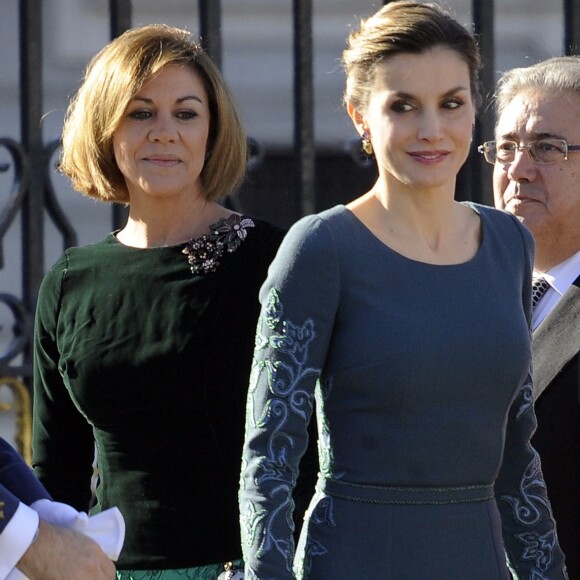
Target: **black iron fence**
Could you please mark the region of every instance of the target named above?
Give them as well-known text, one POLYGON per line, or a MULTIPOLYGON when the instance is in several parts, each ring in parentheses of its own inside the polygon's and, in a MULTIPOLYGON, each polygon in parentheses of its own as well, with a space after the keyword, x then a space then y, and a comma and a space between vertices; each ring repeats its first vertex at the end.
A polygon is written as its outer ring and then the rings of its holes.
MULTIPOLYGON (((0 345, 0 387, 4 376, 11 385, 15 379, 29 388, 31 372, 31 337, 37 292, 45 270, 45 221, 47 216, 60 234, 63 249, 77 242, 77 234, 59 204, 51 180, 59 142, 43 142, 41 120, 43 113, 43 10, 51 10, 51 4, 40 0, 19 0, 20 77, 21 125, 20 142, 0 135, 0 147, 6 151, 9 161, 0 165, 0 172, 12 172, 12 186, 0 193, 0 306, 11 316, 10 337, 6 345, 0 345), (5 292, 2 285, 4 261, 3 241, 7 230, 20 219, 21 241, 21 292, 20 296, 5 292)), ((260 144, 253 142, 254 156, 248 181, 233 204, 241 204, 244 210, 286 226, 302 215, 344 202, 356 191, 361 192, 373 182, 375 175, 373 166, 365 162, 355 150, 317 148, 314 137, 313 98, 313 41, 312 24, 313 0, 292 0, 293 28, 293 113, 294 126, 292 147, 264 157, 259 155, 260 144), (280 195, 274 196, 280 176, 284 176, 284 189, 280 195), (287 175, 293 176, 289 188, 287 175)), ((469 191, 473 201, 491 204, 490 172, 483 169, 483 162, 475 152, 475 145, 493 133, 493 110, 484 108, 477 123, 473 151, 460 175, 458 191, 469 191)), ((471 6, 474 29, 478 35, 484 59, 482 83, 485 94, 491 94, 495 80, 494 0, 473 0, 471 6)), ((222 13, 220 0, 192 0, 192 10, 197 9, 201 42, 219 66, 222 60, 222 13)), ((562 5, 563 23, 562 53, 576 53, 580 34, 580 0, 564 0, 562 5)), ((114 37, 132 26, 132 0, 109 0, 110 37, 114 37)), ((111 216, 112 228, 120 227, 125 217, 123 208, 114 206, 111 216)))

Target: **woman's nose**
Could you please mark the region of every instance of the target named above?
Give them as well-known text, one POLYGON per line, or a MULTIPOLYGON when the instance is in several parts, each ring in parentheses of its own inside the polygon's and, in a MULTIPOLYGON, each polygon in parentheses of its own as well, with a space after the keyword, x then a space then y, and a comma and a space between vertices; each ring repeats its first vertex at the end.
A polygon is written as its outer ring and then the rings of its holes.
POLYGON ((156 116, 149 133, 149 139, 152 141, 159 141, 163 142, 176 140, 176 130, 172 118, 166 115, 161 114, 156 116))
POLYGON ((420 123, 418 129, 418 139, 432 141, 441 138, 442 134, 442 125, 441 120, 436 112, 426 111, 420 116, 420 123))

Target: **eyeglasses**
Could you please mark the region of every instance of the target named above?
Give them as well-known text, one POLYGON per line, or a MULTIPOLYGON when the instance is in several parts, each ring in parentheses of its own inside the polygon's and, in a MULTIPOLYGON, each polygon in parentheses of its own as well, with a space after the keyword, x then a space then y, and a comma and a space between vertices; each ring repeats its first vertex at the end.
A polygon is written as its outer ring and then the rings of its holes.
POLYGON ((541 164, 553 164, 568 158, 568 153, 572 151, 576 151, 580 150, 580 145, 569 145, 565 140, 557 139, 539 139, 524 145, 520 145, 516 142, 507 140, 493 141, 487 141, 478 147, 478 151, 484 155, 486 161, 491 164, 498 162, 508 164, 513 162, 517 151, 527 150, 534 163, 541 164))

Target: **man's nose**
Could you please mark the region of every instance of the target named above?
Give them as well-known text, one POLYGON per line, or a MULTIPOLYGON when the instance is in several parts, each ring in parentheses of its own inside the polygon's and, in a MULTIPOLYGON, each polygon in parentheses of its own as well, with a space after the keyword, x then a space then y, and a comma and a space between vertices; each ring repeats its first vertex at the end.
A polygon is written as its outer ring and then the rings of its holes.
POLYGON ((532 158, 528 148, 518 148, 514 153, 514 160, 508 165, 507 172, 508 177, 510 180, 518 182, 524 180, 529 181, 533 181, 537 175, 538 170, 537 165, 532 158))

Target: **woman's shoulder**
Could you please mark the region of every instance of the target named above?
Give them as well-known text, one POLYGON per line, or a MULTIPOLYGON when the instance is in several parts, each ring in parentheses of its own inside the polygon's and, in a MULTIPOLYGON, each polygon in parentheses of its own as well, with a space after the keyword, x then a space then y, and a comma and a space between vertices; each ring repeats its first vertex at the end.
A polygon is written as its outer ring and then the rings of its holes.
POLYGON ((259 270, 261 263, 269 264, 272 261, 278 250, 287 232, 287 230, 272 223, 266 220, 244 214, 242 217, 242 222, 247 224, 241 246, 240 259, 243 256, 251 255, 256 266, 259 270))
POLYGON ((82 246, 74 246, 67 248, 53 264, 48 269, 42 280, 39 292, 39 304, 42 306, 45 302, 56 300, 64 291, 64 287, 68 278, 74 275, 75 272, 90 271, 94 270, 97 262, 96 256, 101 256, 103 247, 111 242, 108 235, 104 240, 93 244, 82 246))
POLYGON ((525 263, 528 267, 533 261, 535 250, 534 238, 528 229, 517 217, 505 210, 469 202, 465 203, 479 214, 482 220, 483 240, 489 252, 493 252, 496 257, 504 256, 513 263, 525 263))
POLYGON ((338 205, 318 213, 306 215, 293 224, 288 233, 288 236, 295 237, 303 237, 311 240, 320 239, 327 237, 335 237, 349 225, 349 210, 343 205, 338 205))
POLYGON ((260 243, 275 244, 279 245, 287 231, 287 229, 274 224, 271 222, 264 219, 245 215, 242 217, 250 220, 252 226, 247 229, 248 234, 251 232, 251 237, 258 239, 260 243))
POLYGON ((302 223, 325 223, 331 228, 344 223, 348 218, 349 211, 344 205, 340 204, 319 212, 307 215, 298 220, 295 225, 302 223))
POLYGON ((100 241, 80 246, 72 246, 65 249, 58 259, 54 262, 48 271, 60 271, 64 269, 68 269, 72 266, 90 259, 94 256, 101 256, 106 250, 105 248, 109 247, 114 244, 114 234, 112 233, 100 241))
POLYGON ((522 239, 526 245, 533 245, 533 237, 531 233, 523 223, 515 216, 506 210, 472 202, 462 202, 469 207, 470 207, 480 215, 484 221, 484 227, 488 230, 494 231, 503 236, 515 236, 522 239))
POLYGON ((475 212, 484 217, 486 221, 495 224, 510 224, 518 220, 511 214, 505 210, 479 203, 468 201, 463 201, 461 204, 471 208, 475 212))
POLYGON ((340 251, 340 240, 345 238, 344 231, 347 209, 342 206, 337 206, 315 214, 310 214, 301 218, 291 226, 282 243, 275 262, 285 264, 289 267, 294 267, 298 264, 307 265, 314 268, 319 267, 325 267, 336 261, 340 251))

